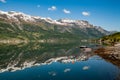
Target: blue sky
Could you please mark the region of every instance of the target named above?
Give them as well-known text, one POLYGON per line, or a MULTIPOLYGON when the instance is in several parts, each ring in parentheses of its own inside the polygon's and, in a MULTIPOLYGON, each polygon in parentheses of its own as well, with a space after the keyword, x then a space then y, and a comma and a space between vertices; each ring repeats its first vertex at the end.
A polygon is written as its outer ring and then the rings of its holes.
POLYGON ((70 19, 85 20, 89 21, 92 24, 98 26, 100 26, 107 30, 115 30, 120 31, 120 0, 0 0, 0 10, 7 11, 16 11, 21 12, 35 16, 50 17, 53 19, 68 18, 70 19))

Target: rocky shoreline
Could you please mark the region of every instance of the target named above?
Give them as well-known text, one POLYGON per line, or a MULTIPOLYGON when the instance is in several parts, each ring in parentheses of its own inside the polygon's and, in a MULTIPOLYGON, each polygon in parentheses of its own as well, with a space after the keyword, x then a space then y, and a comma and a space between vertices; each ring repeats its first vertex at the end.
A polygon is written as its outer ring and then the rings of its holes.
POLYGON ((111 62, 119 67, 120 67, 120 43, 115 44, 114 46, 110 46, 98 48, 98 49, 94 51, 95 53, 96 54, 100 56, 106 60, 110 62, 111 62))

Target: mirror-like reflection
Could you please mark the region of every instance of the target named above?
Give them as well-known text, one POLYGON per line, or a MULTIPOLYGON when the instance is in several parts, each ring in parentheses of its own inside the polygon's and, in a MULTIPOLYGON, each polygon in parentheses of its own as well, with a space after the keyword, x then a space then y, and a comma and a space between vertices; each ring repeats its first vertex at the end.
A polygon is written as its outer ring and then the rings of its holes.
POLYGON ((119 76, 120 72, 119 68, 112 64, 106 61, 102 58, 101 57, 94 54, 94 49, 98 48, 99 47, 97 44, 91 43, 69 43, 65 44, 59 43, 54 44, 52 43, 36 43, 22 44, 23 43, 16 45, 6 45, 1 44, 0 47, 0 80, 24 80, 28 79, 29 80, 53 80, 67 80, 65 79, 74 80, 77 78, 77 79, 88 80, 88 79, 93 80, 119 80, 119 76), (14 77, 15 73, 17 75, 16 78, 14 77), (77 76, 79 74, 82 76, 77 76), (23 74, 26 76, 26 77, 23 76, 23 74), (7 78, 4 76, 8 76, 7 78), (30 78, 28 77, 27 76, 30 76, 30 78), (75 74, 74 75, 74 76, 71 75, 75 74))
POLYGON ((2 70, 5 71, 14 71, 18 69, 18 70, 23 69, 26 67, 30 67, 34 65, 40 65, 40 63, 48 63, 56 61, 59 61, 65 59, 65 60, 70 59, 71 59, 71 62, 73 59, 80 60, 88 59, 86 58, 92 54, 86 55, 87 54, 82 54, 82 52, 80 52, 84 50, 81 49, 81 51, 77 43, 65 44, 57 44, 43 43, 37 44, 39 43, 29 43, 31 44, 27 44, 11 45, 1 45, 0 48, 0 67, 2 72, 2 70))

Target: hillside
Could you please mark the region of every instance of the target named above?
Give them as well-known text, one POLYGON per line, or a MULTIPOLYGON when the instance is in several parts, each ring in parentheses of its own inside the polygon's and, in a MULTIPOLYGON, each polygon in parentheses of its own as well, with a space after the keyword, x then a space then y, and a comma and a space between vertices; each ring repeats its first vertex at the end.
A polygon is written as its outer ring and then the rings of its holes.
POLYGON ((120 32, 119 32, 106 36, 102 37, 102 41, 105 43, 113 43, 120 42, 120 32))
POLYGON ((86 21, 80 20, 73 20, 67 19, 53 20, 49 18, 44 18, 40 17, 32 16, 19 12, 12 11, 8 12, 0 11, 0 40, 12 39, 29 40, 59 40, 76 40, 85 39, 98 38, 106 35, 110 33, 109 32, 101 28, 102 27, 95 26, 86 21))

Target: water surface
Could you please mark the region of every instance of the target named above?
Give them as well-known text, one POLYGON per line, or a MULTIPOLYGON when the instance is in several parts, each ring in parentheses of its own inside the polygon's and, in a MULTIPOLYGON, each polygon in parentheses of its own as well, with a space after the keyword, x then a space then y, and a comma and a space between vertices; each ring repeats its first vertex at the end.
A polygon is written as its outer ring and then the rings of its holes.
POLYGON ((60 44, 40 43, 42 44, 35 43, 32 43, 28 44, 10 45, 0 45, 0 80, 120 80, 120 69, 118 66, 114 65, 97 55, 93 55, 95 54, 92 52, 85 52, 84 49, 82 49, 78 48, 82 45, 86 45, 92 48, 96 48, 97 47, 93 44, 89 43, 80 43, 60 44))

